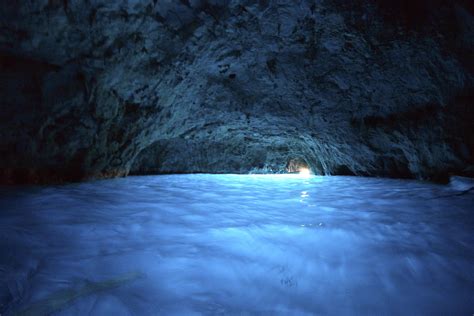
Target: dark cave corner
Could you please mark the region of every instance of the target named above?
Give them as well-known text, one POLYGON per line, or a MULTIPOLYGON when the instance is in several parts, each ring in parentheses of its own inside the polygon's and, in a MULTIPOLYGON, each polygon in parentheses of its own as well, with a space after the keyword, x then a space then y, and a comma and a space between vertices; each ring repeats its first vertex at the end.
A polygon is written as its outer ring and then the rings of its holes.
POLYGON ((2 111, 0 118, 0 184, 42 184, 72 182, 131 175, 184 173, 294 173, 305 166, 315 174, 413 178, 445 183, 453 175, 474 177, 474 75, 474 9, 471 1, 430 1, 326 0, 321 2, 303 1, 300 6, 285 4, 286 16, 272 1, 220 2, 182 2, 148 5, 144 3, 114 5, 105 1, 30 4, 7 3, 0 10, 2 36, 0 40, 0 96, 2 111))

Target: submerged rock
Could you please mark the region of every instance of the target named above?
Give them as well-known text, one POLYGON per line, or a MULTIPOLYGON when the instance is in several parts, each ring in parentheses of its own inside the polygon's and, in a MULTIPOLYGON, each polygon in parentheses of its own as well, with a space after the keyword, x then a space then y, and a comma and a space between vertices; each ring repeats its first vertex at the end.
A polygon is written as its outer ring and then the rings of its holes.
POLYGON ((0 92, 3 114, 0 118, 0 182, 53 182, 126 175, 130 173, 209 172, 213 173, 262 171, 285 172, 290 159, 303 158, 317 174, 346 174, 445 179, 451 173, 463 174, 466 167, 474 165, 472 57, 473 17, 469 2, 442 4, 418 1, 400 6, 395 2, 365 1, 346 2, 337 0, 292 2, 227 0, 223 1, 47 1, 16 3, 3 1, 0 11, 2 34, 0 38, 0 92))

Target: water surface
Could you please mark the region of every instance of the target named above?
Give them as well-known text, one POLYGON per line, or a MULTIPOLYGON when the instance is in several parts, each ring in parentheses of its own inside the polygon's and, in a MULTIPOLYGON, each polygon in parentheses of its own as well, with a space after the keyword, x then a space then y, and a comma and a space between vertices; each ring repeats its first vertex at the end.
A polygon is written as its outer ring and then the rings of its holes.
POLYGON ((136 177, 57 186, 1 189, 0 201, 0 314, 107 315, 375 315, 469 315, 474 314, 474 193, 461 194, 451 187, 414 181, 348 177, 323 177, 224 175, 172 175, 136 177))

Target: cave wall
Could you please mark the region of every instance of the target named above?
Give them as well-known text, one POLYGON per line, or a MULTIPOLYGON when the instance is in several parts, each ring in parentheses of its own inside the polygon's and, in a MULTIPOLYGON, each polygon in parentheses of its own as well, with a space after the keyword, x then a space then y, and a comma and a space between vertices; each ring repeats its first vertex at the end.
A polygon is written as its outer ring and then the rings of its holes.
POLYGON ((472 174, 474 162, 473 115, 473 12, 469 2, 377 1, 304 0, 300 1, 267 0, 253 1, 218 0, 108 1, 52 0, 15 2, 0 0, 0 97, 2 104, 0 135, 0 182, 53 182, 149 173, 202 172, 283 172, 290 158, 305 159, 315 173, 434 178, 451 174, 472 174))

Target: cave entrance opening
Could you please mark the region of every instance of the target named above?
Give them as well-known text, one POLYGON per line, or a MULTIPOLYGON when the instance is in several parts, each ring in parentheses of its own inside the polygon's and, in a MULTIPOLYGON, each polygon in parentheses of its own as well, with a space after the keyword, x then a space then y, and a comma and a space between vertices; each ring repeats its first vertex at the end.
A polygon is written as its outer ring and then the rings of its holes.
POLYGON ((304 175, 309 175, 311 174, 311 170, 308 164, 305 159, 298 157, 297 158, 293 158, 288 161, 287 166, 286 168, 288 173, 296 173, 304 175))

